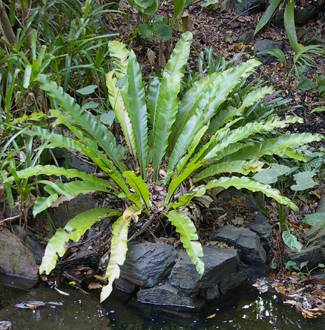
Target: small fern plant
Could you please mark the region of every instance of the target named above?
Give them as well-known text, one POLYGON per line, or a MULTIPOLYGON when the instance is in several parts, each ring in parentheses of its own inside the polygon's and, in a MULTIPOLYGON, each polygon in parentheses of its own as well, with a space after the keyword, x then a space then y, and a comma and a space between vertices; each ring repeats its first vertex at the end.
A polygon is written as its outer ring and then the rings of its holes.
MULTIPOLYGON (((289 124, 300 122, 298 117, 288 117, 282 120, 276 116, 253 121, 245 120, 245 112, 262 100, 272 89, 268 87, 260 87, 248 93, 238 107, 229 106, 232 92, 241 85, 260 63, 253 59, 223 71, 209 74, 195 83, 180 96, 180 89, 185 67, 189 56, 192 34, 186 31, 177 43, 161 76, 155 77, 145 86, 135 54, 118 41, 111 41, 109 46, 114 68, 106 76, 109 99, 124 138, 125 143, 119 144, 111 131, 94 116, 79 105, 54 82, 44 75, 38 75, 37 82, 41 89, 47 94, 55 108, 50 111, 51 118, 55 118, 55 127, 62 125, 69 134, 60 134, 39 127, 29 128, 27 134, 41 138, 48 148, 62 148, 84 154, 103 172, 107 175, 107 179, 73 169, 68 169, 51 165, 38 165, 14 173, 16 178, 27 179, 36 175, 46 195, 36 198, 33 209, 34 216, 57 203, 60 198, 72 198, 78 195, 97 191, 113 195, 124 201, 125 210, 95 208, 82 213, 70 220, 64 228, 58 229, 48 243, 39 272, 48 274, 55 268, 58 258, 64 256, 69 241, 78 241, 87 230, 98 221, 108 217, 116 219, 113 223, 109 262, 104 276, 107 281, 101 292, 101 302, 111 294, 113 281, 120 276, 120 267, 126 259, 129 225, 141 216, 165 219, 175 226, 183 246, 200 275, 204 273, 203 252, 195 226, 190 217, 187 208, 193 198, 203 196, 209 189, 234 187, 261 193, 296 211, 296 205, 271 186, 254 181, 249 175, 262 169, 265 163, 265 157, 277 156, 305 160, 304 156, 297 147, 304 144, 321 140, 322 136, 305 133, 280 134, 289 124), (65 181, 55 181, 52 177, 64 177, 65 181)), ((13 181, 14 177, 8 177, 7 182, 13 181)))

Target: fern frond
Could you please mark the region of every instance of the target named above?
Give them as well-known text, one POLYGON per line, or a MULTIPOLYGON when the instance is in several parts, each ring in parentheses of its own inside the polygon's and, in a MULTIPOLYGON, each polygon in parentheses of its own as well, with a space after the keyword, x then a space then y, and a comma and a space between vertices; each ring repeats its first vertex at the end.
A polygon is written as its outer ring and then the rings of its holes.
POLYGON ((127 49, 125 44, 116 40, 113 40, 108 42, 108 46, 110 54, 112 60, 112 64, 114 68, 115 73, 118 80, 123 78, 126 75, 127 71, 128 62, 129 50, 127 49))
POLYGON ((148 141, 147 112, 144 87, 142 80, 142 76, 139 63, 137 62, 136 57, 133 51, 131 51, 129 56, 128 69, 127 68, 128 76, 128 108, 127 108, 130 118, 133 130, 135 141, 136 153, 137 157, 140 167, 142 175, 145 178, 146 177, 147 167, 148 141))
POLYGON ((183 213, 177 210, 173 210, 168 212, 166 216, 173 226, 175 226, 176 230, 180 234, 180 239, 184 248, 191 260, 200 276, 202 276, 204 272, 204 263, 202 259, 203 257, 203 250, 201 244, 198 240, 198 237, 196 229, 193 223, 189 217, 183 213))
MULTIPOLYGON (((69 179, 74 178, 79 178, 83 180, 88 181, 92 183, 97 184, 100 186, 108 185, 107 181, 102 179, 78 170, 76 169, 68 169, 51 165, 38 165, 36 166, 27 168, 16 172, 17 177, 21 179, 27 179, 34 176, 44 175, 49 176, 63 176, 69 179)), ((13 182, 14 178, 11 176, 6 179, 6 182, 13 182)))
POLYGON ((116 78, 114 78, 115 71, 111 71, 106 74, 106 85, 108 90, 109 98, 110 103, 118 121, 120 125, 126 142, 129 148, 131 154, 135 157, 136 155, 136 148, 135 144, 134 135, 129 115, 126 109, 125 103, 123 99, 121 90, 116 86, 117 82, 116 78))
POLYGON ((293 133, 291 134, 283 135, 278 137, 265 139, 264 141, 257 143, 251 145, 246 147, 242 145, 236 152, 226 157, 223 161, 244 160, 258 158, 260 158, 266 155, 271 155, 286 156, 291 157, 292 155, 296 156, 298 154, 292 152, 292 148, 300 146, 306 144, 323 140, 324 138, 321 134, 301 133, 293 133))
POLYGON ((196 187, 190 192, 180 196, 177 201, 172 204, 171 207, 171 208, 176 209, 181 208, 179 207, 187 206, 193 198, 205 196, 206 190, 204 186, 199 186, 197 187, 196 187))
POLYGON ((298 211, 298 207, 289 199, 281 195, 280 191, 271 187, 270 185, 260 183, 246 177, 222 177, 211 181, 205 186, 207 190, 215 188, 221 187, 226 189, 230 187, 234 187, 237 189, 245 189, 249 190, 253 192, 261 192, 265 195, 277 201, 278 203, 289 206, 293 211, 298 211))
MULTIPOLYGON (((50 195, 47 197, 38 197, 35 202, 33 206, 33 215, 34 217, 38 214, 49 208, 58 200, 60 195, 69 198, 69 200, 81 194, 85 194, 94 192, 98 191, 105 192, 109 192, 114 193, 110 191, 108 182, 104 185, 105 184, 100 185, 97 181, 96 183, 87 181, 73 181, 64 183, 60 182, 54 182, 47 180, 41 180, 36 183, 45 185, 44 188, 50 195)), ((113 187, 110 188, 114 189, 113 187)))
POLYGON ((75 242, 79 241, 86 231, 97 222, 104 218, 118 215, 121 213, 118 211, 105 208, 96 208, 84 212, 79 214, 68 222, 65 227, 57 230, 54 236, 48 242, 39 270, 40 275, 44 273, 49 275, 56 265, 58 257, 62 257, 65 253, 67 249, 67 243, 71 240, 75 242))
POLYGON ((184 68, 189 56, 190 47, 192 38, 192 34, 189 32, 185 32, 177 43, 166 66, 161 80, 158 99, 157 102, 157 118, 152 133, 153 140, 150 144, 153 146, 152 155, 152 160, 155 177, 157 180, 160 165, 166 151, 168 145, 168 141, 172 128, 172 126, 175 121, 178 108, 178 96, 180 89, 180 85, 184 68))
POLYGON ((204 158, 205 159, 210 159, 214 157, 219 158, 223 150, 232 144, 242 141, 253 135, 274 131, 275 129, 284 128, 294 123, 302 123, 302 119, 298 117, 294 116, 286 117, 286 120, 282 120, 278 117, 273 117, 265 121, 259 121, 247 123, 246 125, 232 130, 221 140, 217 141, 216 145, 212 148, 204 158))
POLYGON ((243 100, 241 105, 237 108, 229 106, 229 107, 220 111, 214 116, 212 120, 209 128, 209 132, 213 133, 235 117, 238 117, 242 115, 246 109, 252 106, 261 100, 267 95, 273 92, 273 87, 262 87, 254 90, 246 95, 243 100))
POLYGON ((201 127, 208 123, 212 117, 216 114, 220 106, 226 99, 231 92, 238 84, 246 79, 261 62, 254 60, 250 60, 233 68, 224 71, 224 72, 212 74, 212 76, 205 79, 200 83, 194 85, 183 98, 184 101, 181 103, 176 123, 179 124, 175 126, 175 144, 171 153, 168 165, 168 171, 172 171, 180 159, 185 153, 193 138, 201 127))
POLYGON ((50 81, 46 75, 42 74, 38 76, 38 81, 42 90, 43 90, 58 103, 65 115, 91 136, 92 136, 96 143, 99 145, 118 167, 124 168, 122 161, 125 153, 124 148, 120 145, 118 145, 113 134, 91 114, 82 110, 72 97, 63 91, 62 87, 59 87, 54 81, 50 81))
POLYGON ((262 169, 264 163, 256 160, 247 161, 239 160, 237 161, 223 162, 210 165, 206 168, 193 177, 193 182, 197 182, 209 177, 215 176, 222 173, 237 173, 241 174, 246 175, 250 173, 254 173, 262 169))
POLYGON ((127 171, 123 172, 123 175, 126 179, 129 185, 132 187, 142 200, 145 206, 148 208, 150 207, 150 196, 148 188, 146 184, 141 177, 137 176, 133 171, 127 171))
POLYGON ((115 279, 119 278, 120 274, 120 267, 124 262, 126 258, 127 248, 128 230, 131 219, 136 220, 141 211, 134 207, 129 207, 123 212, 122 216, 115 221, 112 227, 112 234, 110 252, 110 257, 108 265, 106 269, 105 276, 108 280, 108 284, 102 288, 100 298, 101 303, 108 298, 112 291, 113 287, 113 283, 115 279))
MULTIPOLYGON (((101 150, 98 150, 98 146, 89 139, 79 134, 79 139, 78 141, 74 139, 58 134, 51 132, 48 130, 37 127, 31 129, 26 131, 26 134, 32 136, 38 136, 46 142, 45 148, 62 148, 66 149, 70 151, 74 150, 82 153, 95 163, 98 167, 111 177, 120 188, 127 194, 129 193, 128 189, 123 179, 122 175, 118 171, 112 162, 105 155, 101 150)), ((70 124, 60 117, 60 121, 63 120, 63 124, 71 130, 74 131, 70 124)))

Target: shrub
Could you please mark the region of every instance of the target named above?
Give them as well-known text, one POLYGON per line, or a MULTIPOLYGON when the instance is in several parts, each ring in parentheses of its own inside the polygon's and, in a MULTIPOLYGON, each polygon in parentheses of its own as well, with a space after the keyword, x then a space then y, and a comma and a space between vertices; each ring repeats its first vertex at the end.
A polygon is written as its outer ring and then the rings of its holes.
MULTIPOLYGON (((203 196, 209 189, 234 187, 263 193, 296 211, 296 205, 269 185, 260 183, 248 176, 262 169, 265 162, 265 156, 286 157, 302 160, 306 157, 296 148, 300 145, 321 140, 322 136, 305 133, 284 134, 280 132, 292 123, 301 122, 300 118, 291 116, 284 119, 274 116, 251 121, 245 114, 258 102, 272 92, 272 88, 266 87, 257 88, 246 94, 237 108, 231 105, 232 92, 241 85, 260 63, 253 59, 222 71, 209 74, 197 81, 180 97, 180 88, 189 54, 192 35, 187 31, 178 42, 161 76, 152 78, 146 87, 143 83, 140 66, 133 51, 129 51, 122 43, 115 41, 110 42, 110 52, 113 59, 113 68, 106 76, 109 99, 124 137, 125 145, 119 144, 112 132, 93 115, 81 107, 54 82, 44 75, 39 75, 36 82, 57 107, 49 112, 56 126, 63 126, 70 134, 64 135, 37 127, 27 129, 26 134, 39 137, 46 143, 46 148, 63 148, 84 154, 107 175, 108 179, 101 178, 73 169, 62 168, 50 165, 30 167, 15 174, 16 178, 27 179, 34 176, 65 177, 66 181, 39 180, 48 196, 36 198, 33 211, 35 216, 55 203, 63 196, 70 199, 80 194, 97 191, 114 195, 124 201, 125 210, 97 208, 81 213, 71 220, 49 240, 39 272, 49 274, 55 267, 58 258, 64 255, 69 240, 76 241, 95 223, 106 217, 118 218, 113 224, 109 261, 105 275, 109 283, 102 289, 101 302, 111 294, 113 281, 118 277, 127 252, 128 229, 132 221, 136 222, 141 215, 151 219, 164 218, 175 226, 183 245, 199 274, 204 273, 203 253, 194 224, 188 214, 187 207, 195 197, 203 196)), ((13 182, 15 178, 9 177, 6 182, 13 182)))

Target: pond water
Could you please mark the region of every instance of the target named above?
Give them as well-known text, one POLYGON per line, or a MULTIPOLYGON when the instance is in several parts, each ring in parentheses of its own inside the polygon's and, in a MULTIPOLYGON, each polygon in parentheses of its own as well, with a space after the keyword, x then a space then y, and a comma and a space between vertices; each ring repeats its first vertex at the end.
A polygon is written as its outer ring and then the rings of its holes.
POLYGON ((149 306, 136 303, 133 298, 116 292, 103 306, 98 303, 98 297, 94 294, 86 294, 78 289, 68 288, 61 288, 70 295, 64 296, 47 287, 40 286, 28 291, 0 285, 0 320, 10 320, 14 326, 14 330, 75 329, 81 330, 122 329, 158 329, 207 329, 278 330, 325 330, 325 318, 306 320, 290 306, 282 304, 280 298, 273 293, 260 294, 255 288, 246 286, 231 292, 220 301, 212 303, 199 313, 193 313, 175 310, 171 312, 163 308, 149 306), (33 311, 15 308, 16 304, 23 301, 40 301, 62 303, 62 306, 45 306, 33 311))

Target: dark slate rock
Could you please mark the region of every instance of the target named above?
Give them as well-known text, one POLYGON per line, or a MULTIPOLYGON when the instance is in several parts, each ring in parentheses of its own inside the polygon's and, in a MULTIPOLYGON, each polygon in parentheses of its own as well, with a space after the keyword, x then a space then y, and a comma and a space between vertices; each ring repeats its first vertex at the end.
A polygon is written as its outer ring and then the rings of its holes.
POLYGON ((34 256, 36 262, 39 266, 41 264, 42 258, 44 254, 44 248, 40 243, 34 234, 29 230, 20 226, 16 225, 13 226, 13 231, 30 251, 31 251, 34 256))
MULTIPOLYGON (((303 26, 310 21, 317 18, 319 14, 323 11, 325 10, 320 5, 316 4, 310 4, 303 7, 298 7, 298 5, 295 9, 295 22, 296 26, 303 26)), ((284 23, 284 9, 281 10, 279 10, 275 13, 273 21, 275 25, 283 27, 284 23)))
POLYGON ((221 293, 224 294, 230 290, 239 286, 247 279, 247 275, 245 271, 241 270, 235 273, 229 274, 229 276, 224 277, 219 286, 220 290, 221 293))
POLYGON ((142 303, 164 306, 175 307, 183 309, 200 309, 204 304, 204 300, 199 298, 195 296, 186 295, 181 291, 167 283, 151 288, 144 289, 140 289, 137 294, 137 300, 142 303))
POLYGON ((84 160, 72 153, 67 153, 64 162, 64 164, 66 168, 72 168, 77 169, 83 172, 88 173, 93 173, 96 171, 96 167, 95 165, 84 160))
POLYGON ((67 151, 64 149, 60 148, 56 148, 54 149, 53 150, 54 154, 60 166, 63 166, 67 168, 74 168, 87 173, 92 173, 96 171, 96 166, 93 164, 79 157, 75 154, 67 151))
POLYGON ((302 7, 296 7, 295 12, 295 24, 298 26, 302 26, 309 22, 309 21, 314 19, 317 18, 320 12, 320 10, 319 12, 320 6, 318 5, 312 4, 302 7))
POLYGON ((240 251, 240 258, 245 262, 252 264, 264 264, 266 261, 266 253, 263 247, 262 247, 260 239, 256 233, 246 228, 238 228, 231 225, 227 225, 219 230, 215 235, 214 239, 226 242, 231 244, 237 247, 240 251))
POLYGON ((276 61, 276 57, 267 54, 261 53, 265 51, 276 48, 282 49, 283 47, 283 42, 281 41, 275 41, 268 39, 258 39, 255 44, 255 52, 256 56, 259 60, 265 64, 271 63, 276 61))
POLYGON ((141 287, 152 287, 168 275, 173 265, 174 265, 177 254, 175 248, 169 245, 146 242, 144 243, 134 243, 130 244, 126 260, 121 269, 121 278, 128 280, 128 281, 141 287))
POLYGON ((309 246, 316 246, 325 247, 325 227, 319 226, 314 226, 312 227, 307 232, 306 230, 305 237, 304 237, 309 246))
POLYGON ((308 242, 308 247, 304 248, 299 252, 295 252, 287 249, 287 254, 288 260, 292 260, 299 263, 304 261, 308 261, 308 267, 314 267, 321 263, 325 263, 325 228, 323 227, 314 226, 306 232, 305 237, 305 241, 308 242))
POLYGON ((218 286, 214 286, 216 287, 206 289, 204 296, 207 301, 215 300, 216 299, 220 297, 220 290, 218 286))
POLYGON ((314 267, 318 265, 319 263, 323 263, 324 261, 324 257, 325 257, 323 249, 319 246, 312 246, 310 247, 304 248, 303 250, 298 253, 288 250, 287 249, 288 256, 288 260, 291 260, 296 262, 299 263, 306 261, 308 261, 308 267, 314 267))
POLYGON ((5 274, 12 275, 17 277, 26 278, 36 282, 38 281, 38 267, 35 261, 35 259, 32 253, 22 242, 16 235, 12 233, 7 229, 3 228, 0 232, 0 272, 5 274))
POLYGON ((249 224, 249 229, 256 233, 260 238, 262 243, 265 250, 268 251, 271 249, 272 245, 272 226, 264 215, 258 212, 255 218, 255 221, 249 224))
POLYGON ((116 288, 121 291, 128 294, 132 294, 137 290, 138 286, 132 283, 127 280, 122 278, 118 278, 114 283, 116 288))
POLYGON ((204 257, 205 271, 201 279, 194 266, 191 262, 184 250, 180 251, 176 263, 171 272, 169 279, 170 284, 187 292, 197 292, 201 289, 214 288, 226 276, 237 271, 239 263, 238 255, 236 249, 222 249, 210 246, 204 247, 204 257))
POLYGON ((236 0, 230 0, 231 4, 237 14, 244 15, 246 15, 259 12, 263 10, 264 9, 266 4, 266 0, 240 0, 242 1, 236 0))

